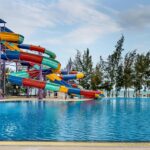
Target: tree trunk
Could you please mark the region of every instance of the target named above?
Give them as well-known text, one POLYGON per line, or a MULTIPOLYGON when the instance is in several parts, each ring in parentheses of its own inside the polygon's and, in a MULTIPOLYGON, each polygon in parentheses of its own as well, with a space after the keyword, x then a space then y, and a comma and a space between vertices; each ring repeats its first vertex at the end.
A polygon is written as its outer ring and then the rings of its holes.
POLYGON ((125 86, 124 97, 127 97, 127 88, 125 86))
POLYGON ((141 90, 139 90, 139 98, 141 95, 141 90))
POLYGON ((111 91, 110 89, 108 96, 110 97, 111 93, 111 91))
POLYGON ((125 89, 124 91, 124 98, 125 96, 125 89))
POLYGON ((118 97, 118 90, 115 90, 115 96, 118 97))
POLYGON ((128 97, 130 97, 130 92, 128 88, 128 97))
POLYGON ((136 92, 136 99, 137 97, 138 93, 137 95, 137 89, 136 92))
POLYGON ((111 97, 115 96, 114 95, 114 93, 113 90, 111 95, 113 95, 111 97))

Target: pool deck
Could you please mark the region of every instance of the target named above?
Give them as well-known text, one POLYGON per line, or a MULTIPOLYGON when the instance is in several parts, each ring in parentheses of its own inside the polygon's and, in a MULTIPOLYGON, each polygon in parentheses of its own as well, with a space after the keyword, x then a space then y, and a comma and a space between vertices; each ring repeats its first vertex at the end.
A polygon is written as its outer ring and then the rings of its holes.
POLYGON ((0 142, 0 150, 36 150, 131 150, 129 149, 138 150, 150 150, 150 143, 142 143, 144 142, 136 143, 131 143, 115 142, 111 143, 107 142, 31 142, 33 141, 26 142, 14 142, 2 141, 4 142, 0 142))
MULTIPOLYGON (((68 99, 58 98, 44 98, 40 101, 50 101, 57 102, 55 101, 61 102, 61 101, 65 102, 69 101, 67 102, 71 101, 74 102, 78 101, 76 102, 83 101, 90 101, 95 99, 89 99, 83 98, 85 99, 81 99, 73 98, 75 99, 70 99, 66 98, 68 99)), ((13 97, 11 98, 6 98, 0 99, 0 102, 9 101, 38 101, 39 99, 38 100, 35 96, 35 98, 31 97, 28 98, 24 97, 13 97)))

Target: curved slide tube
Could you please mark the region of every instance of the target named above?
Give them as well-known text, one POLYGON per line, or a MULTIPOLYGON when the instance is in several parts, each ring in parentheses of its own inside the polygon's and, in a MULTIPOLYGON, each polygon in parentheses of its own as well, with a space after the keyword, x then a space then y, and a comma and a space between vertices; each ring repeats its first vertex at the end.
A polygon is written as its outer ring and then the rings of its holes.
POLYGON ((28 65, 34 66, 36 68, 37 66, 37 70, 26 71, 24 72, 10 73, 8 76, 8 80, 12 83, 21 86, 27 86, 37 88, 39 88, 52 91, 56 91, 71 94, 83 95, 85 97, 92 98, 96 98, 104 94, 100 91, 94 91, 82 90, 78 88, 74 88, 69 84, 66 81, 74 79, 80 79, 84 77, 83 73, 78 73, 74 71, 70 72, 69 76, 68 73, 64 71, 60 71, 61 66, 59 62, 55 60, 56 56, 54 53, 49 51, 42 47, 31 45, 22 44, 24 38, 23 36, 18 34, 12 33, 1 32, 0 35, 0 42, 9 49, 4 52, 1 56, 2 59, 9 61, 13 61, 15 60, 22 61, 28 65), (32 79, 31 78, 38 76, 39 72, 38 67, 38 63, 39 65, 41 64, 51 68, 47 69, 44 69, 43 72, 44 72, 46 76, 51 82, 40 81, 32 79), (24 49, 34 51, 45 54, 46 54, 50 57, 47 57, 40 55, 23 52, 22 49, 24 49), (59 75, 53 73, 62 73, 62 75, 58 76, 59 75))

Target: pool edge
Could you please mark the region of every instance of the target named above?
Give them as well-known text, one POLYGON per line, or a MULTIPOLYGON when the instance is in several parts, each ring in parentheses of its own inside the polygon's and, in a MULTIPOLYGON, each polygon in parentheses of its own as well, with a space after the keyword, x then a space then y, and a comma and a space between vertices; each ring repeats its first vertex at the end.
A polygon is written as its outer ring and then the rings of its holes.
POLYGON ((54 102, 80 102, 89 101, 93 101, 96 99, 65 99, 67 100, 59 98, 59 99, 52 98, 50 99, 45 99, 45 98, 41 100, 34 98, 18 98, 14 99, 0 99, 0 102, 14 102, 21 101, 19 102, 30 101, 39 101, 54 102))
POLYGON ((58 147, 60 146, 71 147, 75 146, 76 147, 119 147, 117 146, 124 147, 128 146, 132 147, 137 146, 144 147, 142 146, 149 147, 150 147, 150 142, 49 142, 33 141, 0 141, 0 146, 54 146, 58 147))

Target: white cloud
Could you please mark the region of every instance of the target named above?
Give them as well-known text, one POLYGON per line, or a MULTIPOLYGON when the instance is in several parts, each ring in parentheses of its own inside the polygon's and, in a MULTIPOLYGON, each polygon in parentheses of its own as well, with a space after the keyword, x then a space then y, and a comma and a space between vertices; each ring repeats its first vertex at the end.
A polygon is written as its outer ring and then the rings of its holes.
POLYGON ((128 29, 137 30, 135 31, 147 28, 150 28, 150 5, 139 5, 137 6, 136 7, 124 12, 120 13, 119 18, 119 22, 124 29, 128 29))
POLYGON ((0 0, 0 12, 2 19, 6 20, 9 27, 16 32, 25 35, 25 42, 34 44, 35 43, 44 47, 50 48, 49 49, 57 47, 56 49, 61 48, 61 55, 59 50, 54 50, 58 56, 59 59, 63 61, 69 57, 74 55, 75 49, 86 48, 93 44, 102 37, 106 35, 111 33, 115 33, 121 30, 121 28, 112 17, 102 11, 105 9, 113 14, 117 12, 109 8, 101 6, 100 5, 99 1, 95 0, 91 1, 92 0, 58 0, 54 1, 50 0, 12 0, 14 1, 6 0, 0 0), (44 31, 44 34, 40 32, 44 31), (100 6, 98 10, 98 6, 100 6))
POLYGON ((50 30, 57 30, 61 28, 60 36, 56 38, 48 37, 50 38, 46 40, 52 43, 52 42, 57 43, 64 43, 64 41, 69 40, 75 44, 82 44, 92 43, 101 36, 110 32, 115 32, 121 29, 116 22, 107 15, 95 9, 96 0, 92 2, 83 0, 60 0, 52 2, 37 1, 37 0, 33 1, 29 1, 21 0, 23 1, 15 0, 11 1, 7 0, 0 0, 1 5, 0 6, 0 13, 3 19, 8 20, 8 25, 15 31, 23 34, 26 36, 32 35, 32 33, 37 32, 39 28, 47 28, 50 30), (62 24, 66 28, 72 28, 64 34, 62 24))
POLYGON ((54 7, 57 14, 56 16, 61 23, 64 24, 71 25, 75 25, 76 27, 71 31, 62 37, 56 39, 62 41, 63 44, 65 42, 63 41, 68 41, 69 43, 78 44, 91 44, 97 40, 100 37, 106 34, 116 32, 121 30, 121 29, 116 22, 107 15, 103 13, 100 11, 96 10, 95 5, 95 3, 88 3, 84 1, 79 0, 75 0, 69 1, 59 0, 59 2, 53 6, 54 7))
POLYGON ((2 19, 6 20, 7 23, 8 21, 8 26, 11 28, 16 32, 24 34, 26 36, 30 35, 39 28, 42 27, 51 27, 54 25, 52 21, 51 22, 49 18, 52 16, 45 14, 44 10, 46 9, 46 6, 42 4, 38 3, 35 3, 34 5, 23 0, 23 1, 16 0, 12 1, 6 0, 0 0, 1 5, 0 6, 0 12, 2 19))

